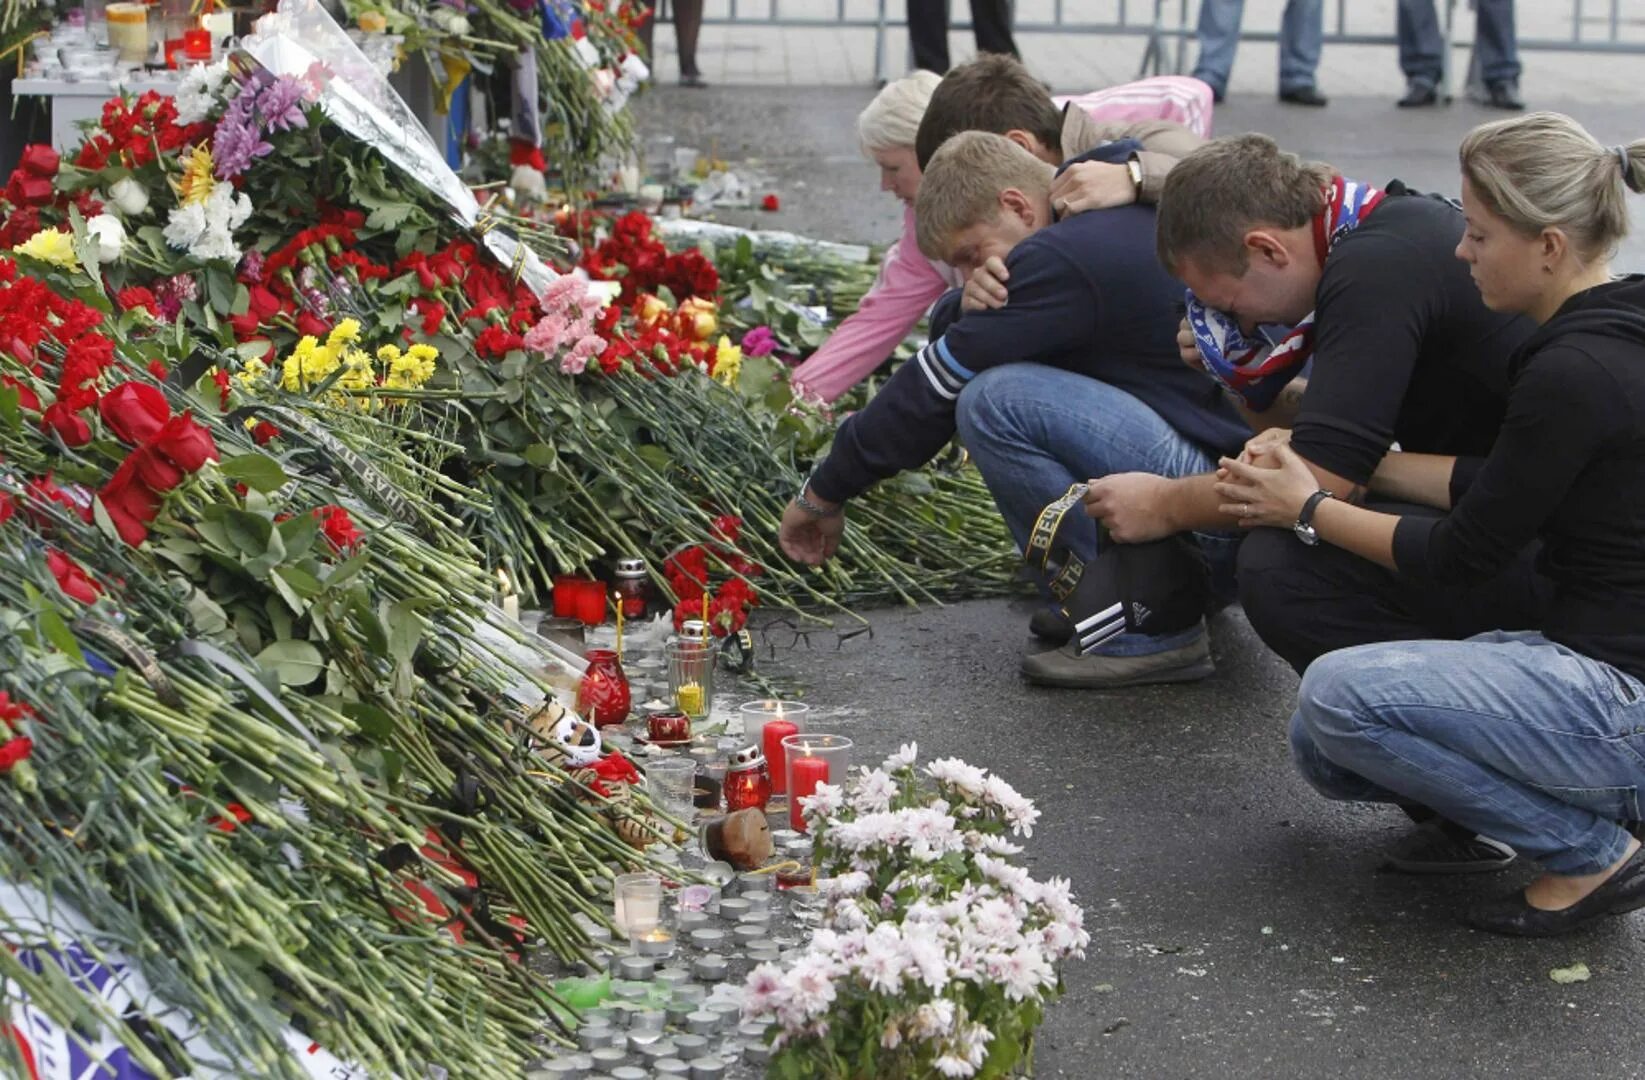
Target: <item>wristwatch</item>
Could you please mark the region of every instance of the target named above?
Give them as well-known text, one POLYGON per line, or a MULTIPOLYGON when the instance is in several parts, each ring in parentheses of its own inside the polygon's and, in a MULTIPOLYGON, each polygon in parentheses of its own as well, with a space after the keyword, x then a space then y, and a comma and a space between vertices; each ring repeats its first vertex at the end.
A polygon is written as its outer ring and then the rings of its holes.
POLYGON ((1312 494, 1305 502, 1293 527, 1293 532, 1302 543, 1309 546, 1317 546, 1320 542, 1318 533, 1311 521, 1320 503, 1333 497, 1332 492, 1322 489, 1312 494))
POLYGON ((1144 173, 1138 157, 1134 154, 1125 161, 1128 174, 1134 187, 1135 194, 1140 202, 1144 184, 1144 173))

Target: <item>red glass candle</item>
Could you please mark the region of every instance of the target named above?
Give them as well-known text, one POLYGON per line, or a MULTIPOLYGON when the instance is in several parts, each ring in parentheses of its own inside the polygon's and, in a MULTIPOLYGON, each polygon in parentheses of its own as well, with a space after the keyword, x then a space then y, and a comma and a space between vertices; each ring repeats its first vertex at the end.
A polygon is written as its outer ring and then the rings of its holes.
POLYGON ((212 40, 210 31, 203 29, 186 30, 183 36, 184 50, 187 57, 192 60, 210 60, 212 55, 212 40))
POLYGON ((682 742, 691 739, 691 718, 683 712, 671 711, 652 714, 648 718, 648 736, 652 742, 682 742))
POLYGON ((184 54, 185 42, 183 38, 165 39, 163 48, 166 66, 170 69, 177 69, 180 57, 184 54))
POLYGON ((577 602, 576 617, 586 624, 592 626, 601 624, 605 621, 607 608, 607 598, 603 583, 596 581, 577 581, 577 602))
POLYGON ((762 741, 764 753, 771 771, 774 793, 780 795, 786 792, 786 774, 784 750, 782 740, 786 737, 800 733, 798 726, 792 722, 780 719, 771 719, 764 724, 762 741))
POLYGON ((815 756, 802 756, 791 759, 788 764, 792 771, 792 783, 793 789, 790 793, 790 825, 795 831, 804 832, 808 831, 802 812, 801 799, 814 794, 817 785, 829 782, 829 763, 825 759, 815 756))
POLYGON ((577 614, 577 606, 578 592, 576 586, 576 579, 569 575, 558 575, 554 578, 552 594, 553 615, 557 618, 575 618, 577 614))
POLYGON ((595 649, 587 653, 589 665, 579 685, 576 704, 579 712, 598 727, 615 726, 626 722, 631 706, 631 690, 615 650, 595 649))
POLYGON ((746 809, 764 810, 771 796, 772 782, 766 759, 760 747, 751 745, 735 753, 730 760, 723 787, 727 812, 746 809))

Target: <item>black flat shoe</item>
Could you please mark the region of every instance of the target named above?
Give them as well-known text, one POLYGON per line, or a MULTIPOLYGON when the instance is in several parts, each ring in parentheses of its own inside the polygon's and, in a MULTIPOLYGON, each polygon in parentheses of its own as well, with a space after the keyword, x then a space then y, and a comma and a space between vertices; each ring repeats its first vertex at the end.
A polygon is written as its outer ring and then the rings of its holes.
POLYGON ((1328 103, 1328 98, 1324 95, 1313 85, 1287 90, 1279 91, 1278 97, 1281 102, 1312 107, 1325 107, 1328 103))
POLYGON ((1517 84, 1511 81, 1488 84, 1485 100, 1481 103, 1491 108, 1510 111, 1523 111, 1526 105, 1520 95, 1517 84))
POLYGON ((1385 858, 1384 865, 1388 870, 1415 875, 1459 875, 1499 872, 1515 861, 1516 856, 1511 848, 1497 841, 1476 835, 1459 825, 1437 817, 1425 821, 1391 848, 1385 858))
POLYGON ((1645 846, 1641 848, 1607 880, 1587 896, 1567 908, 1549 911, 1531 907, 1521 891, 1477 905, 1468 913, 1467 920, 1474 928, 1497 934, 1527 937, 1549 937, 1565 934, 1609 916, 1627 913, 1645 906, 1645 846))
POLYGON ((1029 627, 1031 634, 1042 641, 1059 646, 1066 643, 1072 635, 1073 629, 1071 620, 1056 609, 1045 607, 1035 611, 1031 617, 1029 627))
POLYGON ((690 74, 683 74, 680 79, 680 85, 687 88, 700 89, 707 88, 709 85, 704 77, 699 73, 694 73, 690 74))
POLYGON ((1410 82, 1405 94, 1397 103, 1398 108, 1415 108, 1436 106, 1439 102, 1438 90, 1435 86, 1419 82, 1410 82))

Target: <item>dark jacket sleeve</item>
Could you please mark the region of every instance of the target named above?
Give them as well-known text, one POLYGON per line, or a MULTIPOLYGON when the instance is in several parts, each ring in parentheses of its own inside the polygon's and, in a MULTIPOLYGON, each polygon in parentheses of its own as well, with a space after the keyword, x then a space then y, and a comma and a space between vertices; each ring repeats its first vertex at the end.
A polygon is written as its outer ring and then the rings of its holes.
POLYGON ((1399 572, 1425 579, 1466 583, 1484 581, 1510 563, 1537 534, 1618 425, 1628 423, 1618 412, 1625 397, 1608 372, 1583 351, 1550 347, 1533 358, 1521 372, 1510 395, 1507 416, 1491 452, 1449 515, 1442 518, 1402 518, 1394 533, 1393 552, 1399 572))
POLYGON ((1316 295, 1316 335, 1310 379, 1293 427, 1292 446, 1306 460, 1355 484, 1366 484, 1395 439, 1396 424, 1426 336, 1443 314, 1445 291, 1430 262, 1419 255, 1404 238, 1387 234, 1350 235, 1342 239, 1343 251, 1329 263, 1316 295))
MULTIPOLYGON (((955 436, 955 402, 973 379, 987 369, 1009 363, 1049 361, 1090 340, 1099 300, 1086 274, 1053 247, 1032 236, 1017 246, 1007 260, 1011 284, 1010 300, 1003 308, 963 313, 895 373, 863 409, 842 423, 830 452, 811 478, 812 491, 826 500, 842 502, 859 494, 875 483, 928 462, 955 436)), ((952 300, 950 310, 957 309, 957 295, 950 293, 938 307, 952 300)), ((940 324, 942 312, 933 312, 933 331, 940 324)))

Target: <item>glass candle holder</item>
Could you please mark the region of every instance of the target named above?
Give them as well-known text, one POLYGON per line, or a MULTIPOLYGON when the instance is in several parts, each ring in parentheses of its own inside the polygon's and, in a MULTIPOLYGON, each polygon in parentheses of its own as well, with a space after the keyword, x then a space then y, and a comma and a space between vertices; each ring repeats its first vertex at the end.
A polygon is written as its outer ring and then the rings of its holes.
POLYGON ((105 9, 108 42, 123 63, 140 64, 146 61, 149 48, 148 23, 148 9, 144 4, 128 2, 108 3, 105 9))
POLYGON ((666 757, 649 760, 645 766, 647 791, 658 808, 668 814, 689 822, 692 816, 696 770, 695 762, 686 757, 666 757))
POLYGON ((662 882, 658 875, 644 872, 619 875, 614 882, 614 921, 618 929, 632 941, 657 929, 661 920, 662 882))
POLYGON ((613 649, 594 649, 587 653, 588 666, 579 684, 576 701, 577 711, 599 727, 621 725, 627 720, 632 704, 631 690, 617 654, 613 649))
POLYGON ((761 748, 767 761, 772 781, 772 793, 776 795, 786 794, 787 788, 786 770, 783 757, 782 739, 802 732, 811 707, 801 702, 766 699, 743 703, 740 707, 746 741, 761 748))
POLYGON ((751 745, 732 757, 724 781, 724 801, 728 811, 748 809, 765 809, 772 793, 772 776, 765 757, 757 745, 751 745))
POLYGON ((716 652, 713 642, 694 639, 682 639, 668 642, 664 647, 668 670, 669 698, 677 709, 695 720, 707 718, 712 697, 716 652))
POLYGON ((788 791, 790 800, 790 827, 797 832, 809 831, 802 812, 801 800, 814 793, 817 786, 823 783, 842 785, 846 779, 853 742, 848 738, 834 734, 799 734, 786 737, 783 744, 787 770, 788 791))

